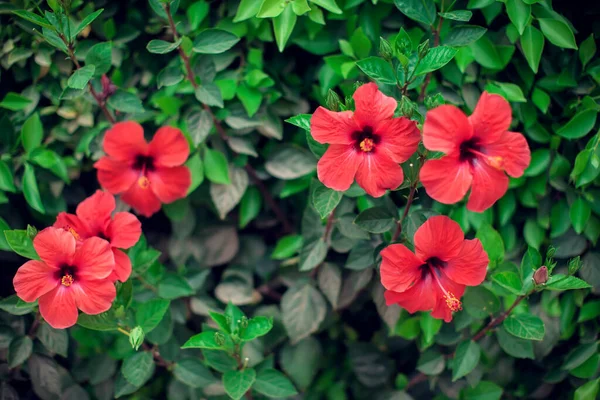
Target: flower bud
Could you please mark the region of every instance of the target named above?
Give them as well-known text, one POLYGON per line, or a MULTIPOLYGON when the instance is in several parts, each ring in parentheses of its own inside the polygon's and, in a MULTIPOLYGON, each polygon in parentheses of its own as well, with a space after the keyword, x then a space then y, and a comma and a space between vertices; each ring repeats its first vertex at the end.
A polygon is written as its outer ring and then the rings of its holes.
POLYGON ((106 99, 111 96, 115 92, 117 88, 111 80, 105 75, 107 74, 103 74, 101 78, 102 90, 102 95, 104 99, 106 99))
POLYGON ((412 41, 410 37, 406 31, 402 27, 400 31, 396 38, 395 44, 396 56, 404 56, 406 59, 412 52, 412 41))
POLYGON ((428 54, 429 50, 429 42, 428 38, 425 42, 421 43, 418 47, 418 55, 419 59, 422 59, 428 54))
POLYGON ((330 89, 329 88, 326 98, 326 104, 328 109, 332 111, 339 111, 341 100, 336 92, 330 89))
POLYGON ((570 260, 568 264, 568 271, 569 275, 573 275, 580 269, 581 265, 581 261, 580 256, 577 256, 577 257, 570 260))
POLYGON ((247 328, 248 324, 248 318, 244 316, 241 318, 240 325, 243 329, 247 328))
POLYGON ((32 240, 34 239, 38 232, 36 228, 30 225, 27 225, 27 236, 32 240))
POLYGON ((410 119, 412 116, 414 112, 414 105, 412 101, 406 96, 403 96, 400 102, 400 109, 401 115, 402 115, 410 119))
POLYGON ((541 285, 545 284, 548 280, 548 270, 546 266, 541 266, 541 267, 537 269, 534 273, 533 278, 535 285, 541 285))
POLYGON ((132 347, 133 348, 137 351, 144 341, 145 335, 143 329, 139 326, 137 326, 131 330, 129 334, 129 341, 132 347))
POLYGON ((391 60, 393 56, 393 50, 392 50, 390 42, 385 39, 382 37, 380 37, 379 54, 379 55, 387 61, 391 60))
POLYGON ((214 335, 214 339, 217 345, 220 346, 224 346, 225 344, 226 339, 224 335, 223 334, 219 332, 215 332, 214 335))

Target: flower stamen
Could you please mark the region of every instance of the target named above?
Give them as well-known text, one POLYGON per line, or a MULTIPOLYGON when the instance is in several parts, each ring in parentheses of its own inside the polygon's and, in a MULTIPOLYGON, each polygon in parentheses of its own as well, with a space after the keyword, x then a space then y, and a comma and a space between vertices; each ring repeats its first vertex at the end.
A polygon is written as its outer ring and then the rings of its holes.
POLYGON ((138 180, 137 184, 138 182, 139 187, 145 190, 146 189, 150 186, 150 182, 148 178, 145 176, 141 176, 138 180))
POLYGON ((64 229, 66 230, 73 235, 74 238, 78 241, 82 240, 80 236, 74 228, 69 225, 66 225, 64 229))
POLYGON ((359 145, 360 149, 364 152, 370 152, 373 150, 374 146, 374 141, 370 138, 366 138, 362 140, 359 145))
POLYGON ((446 290, 441 283, 437 275, 436 271, 432 271, 432 274, 436 282, 444 294, 444 299, 446 302, 448 308, 453 312, 462 310, 462 304, 458 298, 451 292, 446 290))
POLYGON ((74 283, 74 279, 72 275, 70 274, 65 274, 62 278, 61 280, 61 284, 64 286, 68 287, 72 285, 74 283))

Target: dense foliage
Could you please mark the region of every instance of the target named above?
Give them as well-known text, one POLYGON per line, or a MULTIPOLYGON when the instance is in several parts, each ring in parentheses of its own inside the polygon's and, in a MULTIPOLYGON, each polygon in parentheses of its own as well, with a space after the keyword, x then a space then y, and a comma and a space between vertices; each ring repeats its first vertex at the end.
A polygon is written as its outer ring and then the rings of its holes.
MULTIPOLYGON (((0 306, 0 398, 83 399, 139 398, 172 399, 230 398, 391 399, 425 398, 485 399, 516 398, 596 399, 599 391, 600 273, 600 155, 598 127, 600 67, 592 25, 570 16, 569 4, 553 7, 551 0, 151 0, 145 1, 15 0, 0 3, 0 231, 0 259, 4 270, 0 306), (448 103, 472 114, 484 91, 504 96, 513 110, 510 131, 523 133, 532 155, 521 177, 511 177, 507 192, 491 207, 476 213, 466 199, 442 205, 419 180, 421 166, 444 156, 423 142, 403 165, 404 183, 381 196, 359 179, 345 192, 334 191, 316 167, 328 147, 311 129, 311 115, 319 105, 336 112, 358 110, 352 95, 367 81, 398 101, 395 116, 411 119, 422 133, 426 116, 448 103), (396 242, 419 253, 415 232, 438 214, 455 220, 470 243, 481 243, 490 263, 483 284, 467 288, 462 298, 446 297, 450 308, 443 320, 435 311, 410 313, 396 304, 386 305, 380 270, 383 249, 396 242), (52 251, 74 259, 69 267, 120 258, 121 271, 105 265, 86 278, 106 298, 87 305, 85 296, 45 320, 41 317, 53 304, 43 296, 15 295, 29 280, 13 278, 23 263, 53 270, 52 251), (65 210, 90 223, 78 206, 101 187, 115 193, 87 210, 101 215, 102 204, 130 222, 129 229, 103 227, 96 238, 86 239, 65 210), (179 171, 159 178, 165 189, 149 197, 129 193, 156 184, 161 168, 179 171), (143 231, 118 242, 113 235, 134 230, 135 218, 125 210, 137 214, 143 231), (169 149, 182 130, 189 145, 174 156, 169 149), (143 149, 127 163, 116 153, 130 145, 143 149), (139 180, 127 180, 131 171, 117 164, 143 166, 139 180), (122 121, 137 121, 145 129, 133 144, 135 123, 123 130, 122 121), (172 133, 171 141, 158 141, 160 131, 172 133)), ((78 285, 82 276, 63 269, 47 290, 78 285)), ((362 152, 379 143, 360 141, 362 152)), ((384 179, 389 169, 371 178, 384 179)))

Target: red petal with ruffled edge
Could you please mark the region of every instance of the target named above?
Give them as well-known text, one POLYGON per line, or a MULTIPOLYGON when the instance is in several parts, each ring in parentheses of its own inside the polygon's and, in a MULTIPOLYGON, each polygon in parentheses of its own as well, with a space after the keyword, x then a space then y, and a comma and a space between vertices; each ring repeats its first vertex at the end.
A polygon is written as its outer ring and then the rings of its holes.
POLYGON ((377 149, 369 153, 365 153, 363 161, 358 170, 356 176, 357 183, 372 197, 381 197, 389 190, 395 189, 401 185, 404 179, 403 169, 395 162, 383 151, 376 148, 377 149))
POLYGON ((185 137, 179 129, 167 126, 158 129, 150 143, 148 149, 148 155, 153 158, 155 167, 174 167, 184 164, 190 154, 189 145, 185 137))
POLYGON ((401 244, 392 244, 381 251, 382 261, 380 271, 382 285, 387 289, 396 292, 403 292, 408 289, 416 282, 420 279, 421 275, 420 266, 424 264, 422 260, 418 259, 414 253, 401 244))
POLYGON ((136 183, 127 191, 121 196, 121 200, 132 207, 133 207, 136 212, 144 216, 149 217, 160 210, 161 206, 161 202, 149 187, 143 187, 136 183))
POLYGON ((107 231, 111 246, 124 249, 127 249, 135 245, 138 241, 141 235, 142 231, 141 223, 136 216, 128 212, 117 212, 107 227, 107 231))
POLYGON ((463 245, 464 235, 458 223, 446 216, 433 216, 417 229, 414 237, 415 253, 420 259, 425 260, 436 257, 443 261, 447 261, 457 257, 461 250, 463 245))
POLYGON ((132 121, 117 122, 106 132, 103 143, 104 150, 108 155, 116 160, 126 162, 131 164, 135 161, 135 157, 139 155, 146 155, 148 151, 148 145, 144 137, 143 127, 136 122, 132 121))
POLYGON ((453 204, 463 199, 472 183, 471 166, 466 162, 461 162, 457 156, 446 156, 439 159, 427 160, 420 171, 420 179, 428 195, 437 201, 446 204, 453 204))
POLYGON ((72 260, 76 250, 76 240, 72 234, 67 231, 53 227, 49 227, 38 233, 33 240, 33 245, 41 260, 49 266, 55 268, 59 268, 63 265, 71 265, 72 260))
POLYGON ((102 280, 84 281, 79 281, 72 285, 73 296, 78 308, 86 314, 95 315, 107 311, 111 306, 116 296, 116 290, 113 282, 107 279, 102 280))
POLYGON ((485 145, 485 152, 487 156, 500 158, 498 162, 503 169, 511 176, 517 178, 523 175, 525 169, 529 166, 531 159, 531 151, 525 138, 522 134, 515 132, 507 131, 502 134, 496 142, 485 145))
POLYGON ((111 247, 108 241, 95 237, 84 240, 82 245, 78 248, 74 256, 72 265, 76 268, 76 273, 75 282, 90 280, 95 280, 107 278, 113 270, 115 262, 111 247))
POLYGON ((420 280, 407 290, 401 293, 388 290, 384 293, 387 305, 396 304, 405 309, 410 313, 414 313, 418 311, 427 311, 432 309, 436 304, 436 293, 432 287, 432 277, 428 274, 424 279, 420 280))
POLYGON ((18 269, 16 274, 13 279, 13 285, 17 293, 18 297, 27 302, 32 302, 53 289, 60 283, 55 275, 58 271, 58 267, 52 267, 41 261, 35 260, 30 260, 24 264, 18 269))
POLYGON ((509 103, 501 96, 497 94, 491 94, 487 92, 483 92, 472 115, 468 119, 473 128, 473 136, 479 139, 480 143, 484 144, 496 142, 508 129, 512 120, 512 110, 509 103))
POLYGON ((344 191, 349 189, 353 182, 357 171, 363 161, 364 155, 356 151, 353 145, 335 145, 330 146, 318 162, 317 169, 318 179, 327 187, 339 191, 344 191))
POLYGON ((75 301, 74 292, 71 287, 67 287, 59 284, 56 288, 40 297, 38 301, 40 313, 46 322, 55 329, 64 329, 73 326, 77 322, 78 314, 77 306, 75 301))
POLYGON ((104 234, 107 226, 111 218, 112 213, 116 207, 115 199, 113 195, 107 192, 98 190, 92 195, 84 200, 77 206, 76 213, 80 220, 86 224, 89 233, 94 236, 104 234))
POLYGON ((463 246, 459 254, 454 258, 448 261, 443 269, 443 273, 451 280, 457 283, 472 286, 476 286, 482 283, 485 278, 489 261, 487 253, 485 252, 481 243, 478 239, 464 240, 463 246))
POLYGON ((423 144, 429 150, 443 152, 447 154, 458 152, 462 143, 470 139, 473 135, 473 129, 467 117, 461 110, 454 106, 450 105, 443 105, 427 112, 423 128, 423 144))
POLYGON ((490 207, 505 194, 508 188, 509 180, 504 171, 489 166, 486 162, 476 159, 473 163, 472 171, 473 175, 473 179, 470 196, 466 206, 468 210, 476 212, 482 212, 490 207))
POLYGON ((119 194, 128 190, 136 183, 139 177, 139 172, 134 170, 126 163, 110 159, 109 157, 102 157, 93 165, 98 171, 97 175, 100 185, 112 194, 119 194))
POLYGON ((394 118, 380 122, 374 129, 374 133, 380 136, 380 141, 377 145, 378 149, 382 149, 386 151, 388 155, 394 162, 399 163, 407 161, 416 151, 421 138, 420 133, 415 122, 403 117, 401 118, 394 118))
POLYGON ((82 221, 75 215, 64 212, 60 212, 58 215, 53 227, 66 230, 70 232, 74 236, 77 241, 83 240, 91 236, 91 235, 86 224, 82 221))
POLYGON ((310 126, 310 132, 313 138, 318 142, 323 144, 327 143, 334 144, 348 144, 352 143, 352 134, 360 129, 353 116, 355 114, 351 111, 335 112, 326 109, 322 107, 318 107, 311 117, 310 126))
POLYGON ((191 184, 191 174, 188 167, 184 166, 179 167, 165 168, 159 168, 154 171, 148 173, 148 178, 150 181, 150 189, 162 203, 170 203, 186 196, 188 189, 191 184))
POLYGON ((380 91, 375 83, 367 83, 358 88, 353 95, 355 107, 354 117, 361 128, 368 127, 374 128, 378 125, 380 121, 393 118, 395 110, 397 107, 397 101, 393 98, 385 95, 380 91))
POLYGON ((115 267, 108 279, 112 281, 118 280, 124 282, 128 279, 131 274, 132 269, 132 265, 128 255, 118 249, 114 248, 112 249, 115 261, 115 267))

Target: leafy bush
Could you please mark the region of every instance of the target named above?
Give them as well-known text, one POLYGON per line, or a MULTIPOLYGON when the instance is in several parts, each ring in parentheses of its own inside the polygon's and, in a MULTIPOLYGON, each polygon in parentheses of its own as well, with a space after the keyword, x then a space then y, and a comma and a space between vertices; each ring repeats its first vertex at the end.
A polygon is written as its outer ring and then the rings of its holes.
POLYGON ((600 77, 595 38, 586 22, 566 19, 548 0, 224 0, 185 0, 113 1, 49 0, 45 2, 16 1, 0 4, 2 83, 0 93, 0 257, 5 270, 0 316, 1 398, 83 399, 136 398, 260 398, 363 399, 446 398, 477 399, 525 398, 596 399, 599 389, 600 254, 596 249, 600 231, 600 133, 596 133, 600 77))

